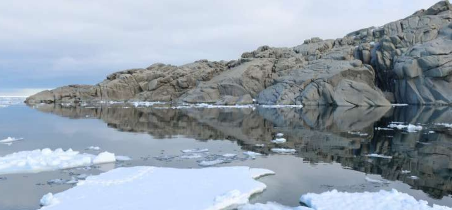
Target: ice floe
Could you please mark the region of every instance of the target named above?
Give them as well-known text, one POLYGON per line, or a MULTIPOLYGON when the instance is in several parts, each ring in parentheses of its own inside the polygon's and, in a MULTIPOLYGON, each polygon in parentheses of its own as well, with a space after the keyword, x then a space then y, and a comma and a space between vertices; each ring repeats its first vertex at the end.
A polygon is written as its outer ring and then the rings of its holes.
POLYGON ((286 142, 286 139, 284 138, 277 138, 271 141, 272 143, 281 144, 286 142))
POLYGON ((119 161, 129 161, 133 159, 127 156, 116 156, 116 160, 119 161))
POLYGON ((210 166, 218 165, 219 164, 226 163, 226 160, 222 159, 214 159, 212 160, 204 160, 199 162, 198 165, 205 167, 210 166))
POLYGON ((441 126, 449 128, 452 128, 452 124, 446 123, 435 123, 435 125, 441 126))
POLYGON ((242 105, 219 105, 203 103, 200 103, 196 104, 185 104, 178 106, 173 106, 168 108, 175 109, 180 109, 199 108, 209 108, 207 109, 214 108, 239 109, 250 109, 248 108, 254 109, 255 107, 256 106, 252 104, 242 105))
POLYGON ((358 131, 359 132, 348 131, 348 134, 360 136, 367 136, 370 135, 366 133, 362 133, 358 131))
POLYGON ((314 210, 367 210, 451 210, 451 208, 437 205, 429 206, 427 201, 417 200, 411 196, 393 189, 394 190, 388 191, 382 190, 378 192, 369 192, 357 193, 339 192, 335 190, 330 191, 319 194, 309 193, 302 196, 299 200, 314 210))
POLYGON ((275 202, 268 202, 265 204, 260 203, 252 204, 247 204, 239 207, 238 210, 312 210, 311 208, 299 206, 297 207, 291 207, 285 206, 275 202))
POLYGON ((200 154, 196 153, 191 153, 193 154, 188 154, 179 156, 179 158, 184 159, 196 159, 204 157, 200 154))
POLYGON ((281 138, 282 137, 285 135, 282 133, 277 133, 276 136, 277 137, 281 138))
POLYGON ((374 179, 367 176, 365 178, 366 181, 371 183, 386 184, 390 182, 387 181, 378 179, 374 179))
POLYGON ((138 101, 134 102, 128 102, 130 103, 135 107, 150 107, 155 105, 159 105, 166 104, 165 102, 158 102, 160 101, 154 102, 147 102, 141 101, 138 101))
POLYGON ((13 144, 15 142, 23 140, 23 138, 7 137, 6 139, 0 140, 0 144, 4 144, 9 146, 13 144))
POLYGON ((272 148, 271 151, 275 153, 282 154, 293 154, 297 151, 295 149, 291 149, 279 148, 272 148))
POLYGON ((60 148, 53 151, 47 148, 46 149, 29 151, 23 151, 0 157, 0 174, 25 173, 34 173, 38 172, 79 167, 112 162, 116 162, 116 158, 113 153, 103 152, 96 156, 91 154, 80 153, 71 149, 65 151, 60 148))
POLYGON ((195 149, 189 149, 181 150, 181 152, 186 153, 204 153, 210 151, 207 149, 201 149, 197 148, 195 149))
POLYGON ((242 153, 244 154, 244 155, 253 159, 254 159, 258 156, 260 156, 263 154, 251 151, 247 151, 242 153))
POLYGON ((390 128, 396 128, 400 130, 405 129, 409 132, 416 132, 422 130, 423 128, 422 126, 409 124, 407 125, 405 125, 393 123, 387 126, 390 128))
POLYGON ((157 209, 162 210, 173 209, 196 210, 204 209, 217 210, 228 208, 234 208, 248 203, 249 197, 254 194, 261 192, 266 188, 264 184, 254 179, 266 175, 275 174, 271 171, 264 169, 254 169, 247 167, 230 167, 195 169, 181 169, 138 166, 129 168, 118 168, 96 176, 88 177, 85 181, 81 181, 74 187, 61 193, 44 195, 41 200, 42 210, 87 210, 146 209, 157 209))
POLYGON ((378 158, 390 159, 393 157, 391 156, 387 156, 379 154, 369 154, 365 156, 369 157, 378 158))
POLYGON ((100 150, 100 147, 96 146, 91 146, 86 149, 88 150, 93 150, 97 151, 100 150))

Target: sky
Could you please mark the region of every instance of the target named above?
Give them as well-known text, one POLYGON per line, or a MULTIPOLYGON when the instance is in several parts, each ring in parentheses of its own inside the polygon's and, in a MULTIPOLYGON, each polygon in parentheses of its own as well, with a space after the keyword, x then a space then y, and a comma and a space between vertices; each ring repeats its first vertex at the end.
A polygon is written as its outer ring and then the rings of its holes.
POLYGON ((163 63, 180 65, 202 59, 215 60, 229 60, 238 59, 243 52, 251 51, 262 45, 278 47, 291 47, 301 44, 304 40, 312 37, 329 38, 340 38, 353 31, 372 26, 377 26, 409 16, 418 10, 433 5, 438 0, 343 0, 339 1, 323 0, 228 0, 224 1, 208 0, 177 1, 173 0, 95 0, 18 0, 16 1, 0 1, 0 95, 29 95, 37 91, 70 84, 95 84, 105 79, 106 75, 121 70, 133 68, 144 68, 154 63, 163 63))

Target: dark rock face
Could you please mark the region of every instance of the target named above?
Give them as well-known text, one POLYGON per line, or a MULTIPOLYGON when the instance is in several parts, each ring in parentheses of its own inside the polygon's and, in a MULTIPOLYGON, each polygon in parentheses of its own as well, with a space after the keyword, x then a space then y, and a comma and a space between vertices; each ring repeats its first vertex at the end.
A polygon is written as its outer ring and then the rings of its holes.
POLYGON ((441 1, 426 10, 421 10, 408 17, 377 28, 373 27, 359 30, 351 33, 342 38, 334 40, 324 40, 317 38, 306 40, 303 44, 290 48, 275 48, 263 46, 254 51, 243 53, 240 60, 213 62, 203 60, 181 66, 155 64, 145 69, 126 70, 109 75, 105 81, 93 86, 68 86, 42 92, 28 98, 26 103, 71 103, 95 101, 161 101, 189 103, 246 104, 256 99, 259 104, 292 104, 348 106, 387 106, 391 103, 426 104, 452 104, 452 22, 452 7, 448 1, 441 1))

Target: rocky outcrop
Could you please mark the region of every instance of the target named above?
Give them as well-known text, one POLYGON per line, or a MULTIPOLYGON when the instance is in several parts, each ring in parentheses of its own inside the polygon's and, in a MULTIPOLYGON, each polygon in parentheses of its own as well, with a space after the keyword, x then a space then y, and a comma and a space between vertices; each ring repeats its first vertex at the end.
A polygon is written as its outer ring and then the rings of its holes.
POLYGON ((145 69, 135 69, 118 72, 110 75, 102 82, 93 86, 68 86, 49 91, 42 92, 28 98, 26 103, 71 103, 97 101, 161 101, 185 103, 249 104, 255 101, 260 104, 289 104, 351 106, 387 106, 391 103, 426 104, 439 105, 452 103, 452 22, 452 7, 448 1, 441 1, 426 10, 421 10, 404 19, 392 22, 380 27, 372 27, 359 30, 335 40, 324 40, 317 38, 306 40, 303 44, 290 48, 276 48, 263 46, 254 51, 243 53, 239 60, 214 62, 203 60, 180 66, 155 64, 145 69))

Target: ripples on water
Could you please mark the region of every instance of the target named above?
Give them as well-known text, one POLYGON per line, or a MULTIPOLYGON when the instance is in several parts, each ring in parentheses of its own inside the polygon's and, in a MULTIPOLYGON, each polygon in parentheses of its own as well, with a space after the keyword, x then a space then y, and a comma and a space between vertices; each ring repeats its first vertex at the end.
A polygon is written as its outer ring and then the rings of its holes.
POLYGON ((402 107, 348 108, 338 107, 270 108, 262 107, 235 109, 225 108, 208 108, 169 109, 165 106, 145 107, 135 107, 122 104, 80 107, 55 105, 43 105, 28 107, 23 105, 0 108, 0 139, 12 136, 25 139, 11 145, 0 145, 0 156, 19 151, 43 148, 69 148, 89 153, 94 151, 84 150, 90 146, 98 146, 103 150, 130 157, 134 160, 85 169, 75 169, 34 174, 20 174, 0 176, 0 191, 9 193, 0 197, 0 209, 37 209, 40 197, 47 192, 58 192, 70 188, 71 184, 53 184, 48 180, 69 179, 75 176, 98 173, 120 166, 146 165, 184 168, 191 167, 200 167, 200 160, 210 161, 224 154, 238 154, 218 166, 242 165, 267 168, 275 171, 277 175, 263 178, 268 187, 265 192, 252 198, 252 202, 276 201, 288 205, 296 205, 301 194, 309 192, 318 193, 333 189, 345 191, 372 191, 395 188, 416 198, 443 205, 451 206, 452 180, 452 131, 448 124, 452 122, 452 109, 448 107, 422 107, 410 106, 402 107), (208 148, 210 153, 199 158, 176 158, 182 156, 181 149, 208 148), (422 130, 410 132, 406 129, 388 128, 390 124, 422 126, 422 130), (276 148, 294 149, 296 154, 282 155, 272 152, 276 148), (263 154, 254 159, 242 154, 247 150, 263 154), (280 132, 287 141, 283 143, 272 143, 280 132))

